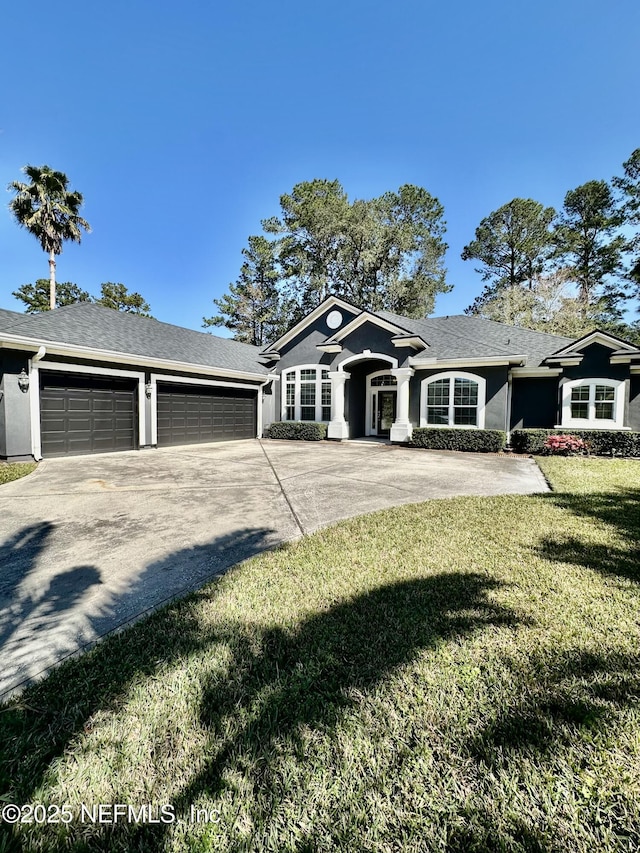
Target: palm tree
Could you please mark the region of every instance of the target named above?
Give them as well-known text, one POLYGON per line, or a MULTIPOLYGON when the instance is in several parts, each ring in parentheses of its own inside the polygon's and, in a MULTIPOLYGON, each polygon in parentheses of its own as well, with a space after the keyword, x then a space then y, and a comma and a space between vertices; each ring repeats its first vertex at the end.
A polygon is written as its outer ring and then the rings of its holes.
POLYGON ((31 182, 12 181, 7 188, 16 193, 9 206, 19 225, 25 228, 38 239, 43 249, 49 256, 50 282, 50 308, 54 310, 56 303, 55 283, 56 255, 61 254, 65 240, 81 243, 81 229, 91 230, 89 224, 78 213, 84 198, 78 191, 68 191, 69 180, 64 173, 52 170, 49 166, 38 167, 27 165, 22 170, 31 182))

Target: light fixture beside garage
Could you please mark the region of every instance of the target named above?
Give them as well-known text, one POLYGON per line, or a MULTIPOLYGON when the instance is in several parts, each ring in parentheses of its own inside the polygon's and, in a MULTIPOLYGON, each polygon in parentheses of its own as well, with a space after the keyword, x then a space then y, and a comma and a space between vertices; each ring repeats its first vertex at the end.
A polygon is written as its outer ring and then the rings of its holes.
POLYGON ((30 384, 30 380, 23 366, 23 368, 17 378, 19 388, 23 393, 27 393, 29 389, 30 384))
POLYGON ((150 399, 152 395, 152 384, 150 381, 145 384, 145 394, 147 399, 150 399))

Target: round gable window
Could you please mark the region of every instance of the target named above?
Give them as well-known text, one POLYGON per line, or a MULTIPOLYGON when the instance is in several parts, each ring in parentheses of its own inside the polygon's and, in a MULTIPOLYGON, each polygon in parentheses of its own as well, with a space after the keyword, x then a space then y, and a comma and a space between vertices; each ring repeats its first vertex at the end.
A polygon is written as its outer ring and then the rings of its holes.
POLYGON ((326 319, 326 322, 329 329, 334 330, 338 328, 342 324, 343 318, 341 312, 336 310, 332 310, 328 315, 326 319))

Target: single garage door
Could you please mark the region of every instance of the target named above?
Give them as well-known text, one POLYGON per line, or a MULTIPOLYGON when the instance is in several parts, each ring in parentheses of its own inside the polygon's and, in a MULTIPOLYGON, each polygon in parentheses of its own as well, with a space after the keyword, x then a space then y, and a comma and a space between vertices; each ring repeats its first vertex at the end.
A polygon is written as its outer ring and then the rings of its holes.
POLYGON ((157 407, 158 425, 157 432, 158 446, 167 446, 227 440, 255 438, 257 422, 257 391, 230 388, 197 386, 165 385, 159 383, 157 393, 157 407))
POLYGON ((62 456, 135 449, 137 445, 137 381, 79 374, 52 373, 41 371, 40 377, 41 444, 43 457, 62 456))

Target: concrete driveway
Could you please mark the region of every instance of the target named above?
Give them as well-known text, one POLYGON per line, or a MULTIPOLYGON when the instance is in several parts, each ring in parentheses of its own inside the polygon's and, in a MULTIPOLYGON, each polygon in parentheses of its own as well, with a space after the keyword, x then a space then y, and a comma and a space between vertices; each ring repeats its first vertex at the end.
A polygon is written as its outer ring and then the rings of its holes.
POLYGON ((344 518, 396 505, 457 495, 488 495, 547 491, 547 484, 531 459, 424 451, 371 442, 325 443, 244 441, 180 448, 47 460, 29 477, 0 487, 0 697, 41 676, 51 665, 181 593, 198 586, 230 566, 265 549, 344 518))

